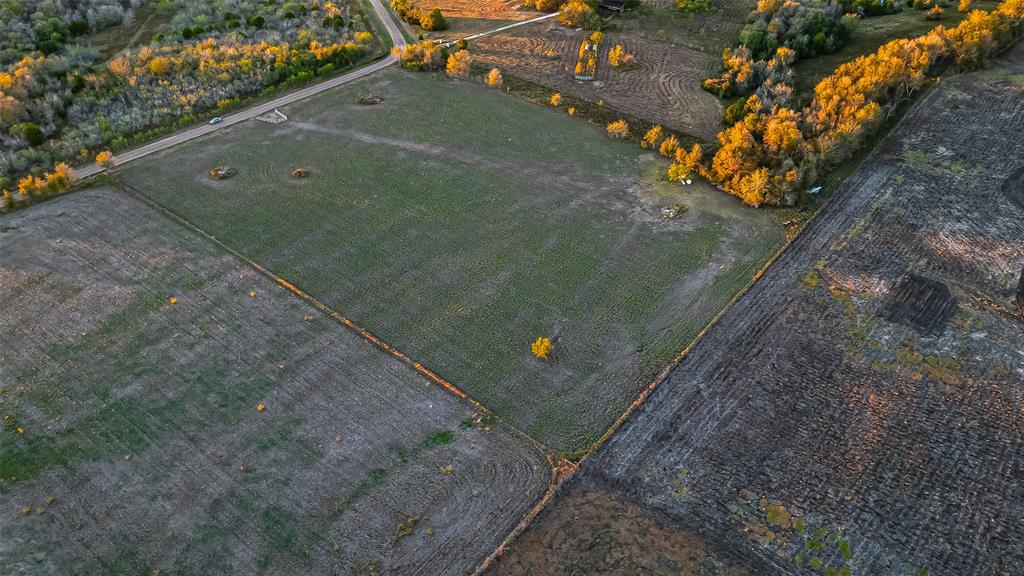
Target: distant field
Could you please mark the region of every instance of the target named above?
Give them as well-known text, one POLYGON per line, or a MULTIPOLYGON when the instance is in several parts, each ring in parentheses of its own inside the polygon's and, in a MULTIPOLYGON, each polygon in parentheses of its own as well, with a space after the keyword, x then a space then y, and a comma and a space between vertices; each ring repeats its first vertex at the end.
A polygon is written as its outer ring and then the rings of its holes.
POLYGON ((655 40, 645 39, 634 33, 606 33, 600 46, 596 82, 575 81, 573 74, 579 48, 589 33, 568 29, 551 21, 528 25, 474 41, 471 48, 479 63, 500 68, 515 75, 558 91, 595 102, 602 101, 611 109, 656 123, 704 141, 711 142, 720 126, 721 108, 717 98, 700 87, 702 79, 715 74, 720 66, 719 52, 705 53, 655 40), (608 65, 608 52, 617 44, 622 44, 626 52, 636 59, 630 68, 616 69, 608 65))
POLYGON ((757 0, 710 0, 711 8, 707 13, 688 15, 676 9, 674 0, 644 0, 640 6, 627 12, 620 18, 612 20, 613 25, 621 28, 624 34, 637 39, 654 40, 707 53, 716 57, 720 56, 722 49, 735 43, 740 30, 755 7, 757 0))
POLYGON ((545 457, 502 424, 487 432, 473 422, 473 410, 221 249, 119 191, 94 188, 0 218, 0 413, 4 417, 0 437, 0 564, 5 575, 401 574, 423 573, 464 574, 492 550, 546 488, 550 475, 545 457))
POLYGON ((172 10, 164 11, 157 11, 152 3, 141 5, 135 13, 134 23, 130 26, 120 25, 108 28, 89 37, 88 42, 97 47, 103 55, 109 58, 122 50, 148 44, 154 35, 168 30, 174 14, 172 10))
POLYGON ((514 22, 528 19, 543 15, 544 13, 523 7, 522 2, 515 0, 423 0, 415 3, 421 10, 428 11, 437 8, 441 10, 449 24, 447 29, 440 31, 423 31, 417 27, 409 27, 417 33, 422 32, 427 39, 454 39, 497 28, 514 22))
POLYGON ((538 11, 523 9, 523 2, 516 0, 422 0, 416 3, 420 9, 427 11, 437 8, 441 9, 445 17, 500 20, 517 20, 541 14, 538 11))
POLYGON ((250 121, 123 168, 122 180, 395 345, 555 450, 578 451, 599 435, 658 370, 671 360, 753 275, 784 237, 767 212, 747 208, 708 187, 676 187, 656 180, 664 166, 658 156, 609 140, 596 127, 481 86, 392 70, 284 109, 290 120, 277 126, 250 121), (543 334, 556 340, 554 358, 542 363, 530 356, 530 341, 543 334), (660 208, 679 201, 690 208, 679 220, 662 220, 660 208), (214 181, 206 173, 220 164, 239 170, 233 179, 214 181), (383 105, 359 106, 358 95, 382 95, 383 105), (289 175, 295 167, 308 167, 312 176, 298 180, 289 175))

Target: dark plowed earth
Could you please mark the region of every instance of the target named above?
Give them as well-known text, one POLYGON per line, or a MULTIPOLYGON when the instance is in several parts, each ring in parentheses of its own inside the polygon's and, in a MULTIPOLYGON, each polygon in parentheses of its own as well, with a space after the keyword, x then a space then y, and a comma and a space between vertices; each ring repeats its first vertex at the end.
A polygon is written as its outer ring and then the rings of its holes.
POLYGON ((1004 182, 1003 191, 1007 198, 1019 208, 1024 209, 1024 165, 1004 182))
MULTIPOLYGON (((1024 86, 1019 81, 991 83, 987 72, 953 76, 927 94, 886 142, 866 160, 784 254, 733 307, 569 483, 497 565, 496 572, 511 575, 542 551, 550 561, 539 573, 625 573, 600 560, 611 550, 636 555, 630 565, 655 567, 644 573, 987 576, 1024 574, 1024 333, 1014 311, 1024 254, 1024 209, 1010 202, 1000 187, 1024 156, 1024 86), (946 286, 959 309, 930 335, 882 317, 900 283, 913 274, 946 286), (641 508, 649 520, 573 525, 565 520, 581 513, 579 505, 599 497, 641 508), (673 540, 652 536, 644 547, 627 547, 639 530, 655 536, 667 527, 693 536, 691 565, 660 570, 653 558, 672 557, 673 540), (557 540, 537 538, 556 527, 563 529, 557 540)), ((1024 69, 1024 46, 1019 46, 998 64, 1018 76, 1024 69)))
POLYGON ((1024 268, 1022 268, 1020 280, 1018 286, 1016 300, 1019 312, 1021 316, 1022 320, 1024 320, 1024 268))

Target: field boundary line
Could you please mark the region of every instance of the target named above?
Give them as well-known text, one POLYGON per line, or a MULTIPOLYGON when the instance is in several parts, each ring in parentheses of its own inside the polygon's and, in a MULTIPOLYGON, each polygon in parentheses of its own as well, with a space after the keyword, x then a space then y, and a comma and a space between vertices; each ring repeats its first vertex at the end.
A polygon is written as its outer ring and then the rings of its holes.
POLYGON ((560 466, 553 463, 551 482, 543 497, 531 508, 502 541, 497 548, 482 561, 472 573, 473 576, 480 576, 489 569, 494 562, 504 555, 508 548, 529 526, 532 522, 555 496, 565 482, 573 476, 578 468, 575 464, 569 462, 560 466))
MULTIPOLYGON (((671 373, 739 301, 755 287, 768 269, 789 251, 792 245, 804 238, 804 232, 837 202, 845 199, 848 194, 834 194, 805 221, 797 234, 786 240, 782 245, 754 274, 751 281, 731 298, 728 302, 688 344, 641 390, 639 394, 615 420, 609 428, 583 451, 580 458, 559 470, 562 474, 556 480, 557 486, 539 502, 496 550, 474 571, 474 576, 479 576, 491 566, 504 553, 507 548, 529 525, 554 497, 560 488, 577 473, 587 459, 610 439, 633 413, 640 407, 655 389, 665 381, 671 373)), ((872 149, 857 164, 854 171, 880 153, 883 142, 900 128, 918 105, 932 94, 935 86, 931 86, 902 112, 898 120, 878 135, 872 149)))
POLYGON ((128 195, 139 200, 180 225, 204 238, 274 282, 316 309, 350 330, 378 349, 387 353, 414 371, 429 382, 439 386, 448 393, 479 411, 494 418, 545 456, 554 471, 567 466, 575 468, 574 464, 561 457, 542 442, 497 415, 493 411, 435 372, 337 311, 269 269, 227 245, 217 238, 184 217, 151 198, 122 180, 114 177, 113 185, 128 195))
MULTIPOLYGON (((664 367, 657 374, 607 430, 584 451, 577 464, 582 465, 584 461, 613 435, 633 412, 668 376, 670 372, 680 364, 690 352, 725 315, 738 301, 751 291, 766 272, 799 240, 804 236, 804 232, 826 212, 828 207, 841 200, 843 195, 833 194, 803 223, 798 233, 785 240, 778 250, 753 274, 752 280, 731 298, 726 304, 690 342, 664 367)), ((919 98, 906 107, 897 121, 877 135, 871 149, 855 166, 853 173, 863 164, 877 155, 884 141, 902 125, 918 105, 933 93, 936 83, 922 91, 919 98)), ((843 178, 843 184, 850 178, 843 178)))

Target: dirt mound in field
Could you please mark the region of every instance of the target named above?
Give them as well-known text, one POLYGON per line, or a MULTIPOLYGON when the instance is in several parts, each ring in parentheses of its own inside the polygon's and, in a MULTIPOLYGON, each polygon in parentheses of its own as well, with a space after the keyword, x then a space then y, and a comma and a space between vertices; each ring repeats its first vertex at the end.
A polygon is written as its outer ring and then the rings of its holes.
POLYGON ((237 176, 237 170, 228 166, 219 166, 211 169, 209 173, 210 177, 216 180, 222 180, 237 176))

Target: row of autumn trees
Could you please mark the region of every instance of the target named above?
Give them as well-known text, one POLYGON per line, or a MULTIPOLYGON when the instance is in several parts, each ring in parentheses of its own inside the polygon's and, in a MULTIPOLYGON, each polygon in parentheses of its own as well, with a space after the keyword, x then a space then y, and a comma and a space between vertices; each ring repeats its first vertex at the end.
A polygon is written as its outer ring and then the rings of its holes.
POLYGON ((702 163, 691 155, 676 160, 674 171, 694 170, 751 206, 790 204, 796 199, 798 190, 814 182, 818 173, 849 157, 898 105, 904 102, 933 75, 950 65, 966 68, 976 67, 1021 37, 1024 17, 1024 0, 1005 0, 992 12, 974 10, 955 28, 937 27, 920 37, 890 41, 873 53, 846 63, 816 85, 811 103, 801 110, 791 108, 787 103, 767 106, 756 93, 745 102, 745 115, 717 135, 719 147, 709 161, 702 163))
POLYGON ((18 193, 25 175, 45 181, 59 163, 89 162, 99 150, 122 147, 165 127, 197 120, 230 108, 246 97, 270 92, 278 87, 298 84, 354 63, 370 52, 375 44, 367 22, 354 0, 266 1, 254 8, 245 0, 215 0, 199 3, 194 0, 173 0, 181 4, 169 30, 140 47, 124 50, 107 61, 85 36, 48 55, 32 49, 10 63, 0 64, 0 192, 18 193))
MULTIPOLYGON (((470 77, 474 60, 468 43, 465 39, 461 39, 456 42, 453 51, 448 49, 445 45, 428 40, 424 40, 417 43, 409 44, 401 48, 396 47, 391 50, 393 54, 405 68, 411 71, 435 71, 443 69, 448 77, 466 79, 470 77)), ((482 80, 488 87, 499 88, 503 83, 503 77, 499 68, 491 68, 482 80)))

